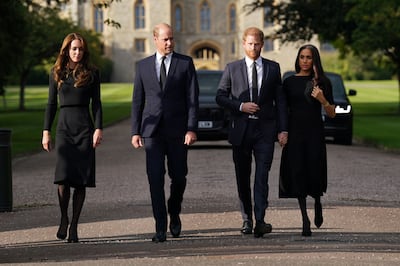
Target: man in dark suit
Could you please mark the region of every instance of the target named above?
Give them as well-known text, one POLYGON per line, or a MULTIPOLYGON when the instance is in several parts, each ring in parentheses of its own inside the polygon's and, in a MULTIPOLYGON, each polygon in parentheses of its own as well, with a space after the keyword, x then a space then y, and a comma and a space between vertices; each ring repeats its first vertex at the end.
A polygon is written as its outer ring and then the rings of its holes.
POLYGON ((186 176, 188 172, 187 161, 187 147, 196 141, 196 133, 198 122, 198 96, 199 90, 197 78, 192 58, 173 52, 174 42, 172 29, 168 24, 162 23, 154 28, 153 37, 157 50, 155 54, 138 62, 134 82, 131 118, 131 142, 136 149, 145 146, 146 156, 146 166, 150 189, 153 212, 155 220, 156 233, 152 239, 153 242, 162 242, 166 241, 167 221, 167 211, 170 217, 170 231, 173 237, 179 237, 181 230, 181 221, 179 215, 181 211, 181 205, 186 185, 186 176), (167 210, 164 190, 165 176, 165 158, 167 158, 168 173, 171 181, 167 210))
POLYGON ((280 67, 278 63, 265 59, 260 56, 263 47, 264 33, 257 28, 252 27, 245 30, 243 37, 242 44, 246 55, 244 59, 227 64, 220 82, 216 98, 218 104, 230 110, 231 115, 229 141, 232 145, 234 163, 239 197, 241 204, 243 223, 241 230, 242 234, 253 234, 253 212, 250 181, 252 158, 253 153, 255 160, 254 199, 254 214, 256 223, 254 229, 254 237, 260 237, 272 231, 272 225, 265 222, 265 212, 268 206, 268 174, 272 163, 274 148, 274 143, 277 138, 282 146, 287 142, 287 106, 281 84, 281 78, 280 67))

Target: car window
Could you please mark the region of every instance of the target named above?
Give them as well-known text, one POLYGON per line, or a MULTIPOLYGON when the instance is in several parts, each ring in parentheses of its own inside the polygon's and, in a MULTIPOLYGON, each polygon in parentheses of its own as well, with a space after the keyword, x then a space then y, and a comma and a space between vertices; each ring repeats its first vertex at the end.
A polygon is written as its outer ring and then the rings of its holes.
POLYGON ((215 72, 217 73, 198 72, 198 80, 199 84, 200 94, 205 95, 215 95, 218 88, 219 82, 222 75, 222 73, 215 72))
POLYGON ((328 73, 327 76, 330 80, 332 85, 334 99, 338 100, 341 99, 343 100, 346 99, 346 94, 344 85, 342 79, 339 75, 333 75, 328 73))

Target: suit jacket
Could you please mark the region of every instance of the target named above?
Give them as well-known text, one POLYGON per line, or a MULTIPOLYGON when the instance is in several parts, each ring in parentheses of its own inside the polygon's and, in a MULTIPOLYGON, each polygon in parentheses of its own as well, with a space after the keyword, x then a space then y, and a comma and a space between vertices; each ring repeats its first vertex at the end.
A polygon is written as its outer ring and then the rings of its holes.
MULTIPOLYGON (((225 69, 222 77, 220 81, 216 97, 216 100, 218 104, 230 110, 231 116, 229 136, 229 142, 234 145, 240 145, 244 136, 249 118, 249 114, 240 111, 240 104, 250 101, 250 94, 247 70, 245 58, 228 64, 225 69)), ((260 110, 257 114, 260 120, 264 136, 272 140, 276 140, 278 132, 287 131, 287 109, 286 98, 282 89, 281 73, 279 64, 273 61, 262 58, 263 68, 263 77, 258 99, 258 103, 260 110)))
POLYGON ((164 90, 160 87, 159 80, 156 73, 155 54, 138 62, 134 82, 134 88, 132 100, 131 119, 131 135, 140 135, 143 137, 151 137, 158 127, 162 124, 163 136, 170 137, 183 138, 187 131, 196 131, 198 124, 198 98, 199 90, 197 77, 192 58, 173 52, 164 90))

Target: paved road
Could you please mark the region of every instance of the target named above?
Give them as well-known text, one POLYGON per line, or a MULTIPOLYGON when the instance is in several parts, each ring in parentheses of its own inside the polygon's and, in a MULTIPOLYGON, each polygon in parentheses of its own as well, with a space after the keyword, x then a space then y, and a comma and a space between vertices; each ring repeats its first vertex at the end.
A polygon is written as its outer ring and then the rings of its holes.
MULTIPOLYGON (((295 200, 278 198, 278 169, 280 149, 277 145, 273 167, 270 176, 270 208, 267 212, 267 218, 274 228, 272 233, 261 239, 239 235, 238 230, 241 225, 230 149, 226 142, 199 142, 189 151, 189 169, 188 183, 183 209, 183 231, 181 239, 173 239, 161 244, 155 244, 150 241, 154 229, 144 162, 144 151, 131 149, 128 120, 105 129, 105 140, 97 152, 97 188, 88 190, 86 204, 83 211, 79 229, 81 244, 69 244, 54 239, 59 217, 55 187, 52 183, 55 159, 54 154, 43 152, 13 160, 14 211, 10 213, 0 213, 0 263, 30 263, 104 265, 116 264, 121 265, 261 265, 269 264, 274 265, 398 265, 400 261, 400 200, 399 189, 400 155, 360 146, 328 145, 328 157, 329 177, 328 192, 323 198, 325 222, 321 229, 312 228, 314 235, 310 238, 300 237, 301 217, 295 200)), ((310 199, 310 216, 314 215, 310 199)))

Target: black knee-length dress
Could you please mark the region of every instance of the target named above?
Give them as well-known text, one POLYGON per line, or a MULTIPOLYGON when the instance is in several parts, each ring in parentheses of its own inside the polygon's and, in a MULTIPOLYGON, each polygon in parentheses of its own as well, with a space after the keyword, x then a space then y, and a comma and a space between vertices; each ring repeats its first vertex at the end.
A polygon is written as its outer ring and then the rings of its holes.
MULTIPOLYGON (((279 197, 284 198, 293 198, 309 196, 317 197, 323 195, 327 188, 327 161, 323 122, 321 114, 321 105, 319 101, 315 99, 305 95, 306 84, 311 81, 312 76, 297 76, 293 75, 284 80, 283 84, 283 88, 286 93, 289 112, 289 127, 288 142, 282 151, 280 170, 279 191, 279 197)), ((331 103, 333 103, 332 88, 329 80, 325 80, 322 86, 325 98, 331 103)))
POLYGON ((98 70, 93 70, 92 74, 93 78, 90 83, 81 87, 74 87, 75 80, 71 75, 66 77, 61 85, 60 89, 57 88, 57 84, 53 77, 53 72, 51 73, 49 81, 49 97, 46 109, 44 123, 44 130, 50 131, 57 111, 57 103, 59 99, 59 111, 56 134, 55 147, 57 157, 54 184, 65 184, 74 187, 95 187, 95 150, 93 147, 93 137, 94 129, 102 129, 102 108, 100 96, 100 79, 98 70))

